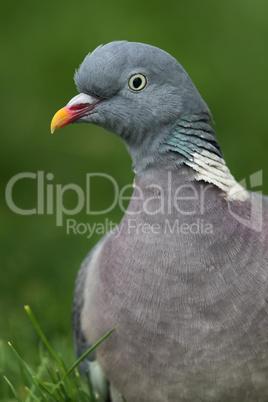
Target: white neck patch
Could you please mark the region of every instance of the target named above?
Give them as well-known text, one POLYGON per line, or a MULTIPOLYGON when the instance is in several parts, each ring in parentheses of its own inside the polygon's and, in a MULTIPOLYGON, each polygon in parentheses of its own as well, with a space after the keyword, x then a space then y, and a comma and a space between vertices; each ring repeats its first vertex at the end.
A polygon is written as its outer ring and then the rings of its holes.
POLYGON ((208 151, 205 150, 200 153, 193 153, 194 162, 185 161, 186 164, 191 167, 195 170, 195 180, 203 180, 207 182, 212 183, 225 192, 227 201, 237 200, 244 201, 250 198, 248 191, 243 188, 235 179, 231 174, 224 160, 216 155, 208 151))

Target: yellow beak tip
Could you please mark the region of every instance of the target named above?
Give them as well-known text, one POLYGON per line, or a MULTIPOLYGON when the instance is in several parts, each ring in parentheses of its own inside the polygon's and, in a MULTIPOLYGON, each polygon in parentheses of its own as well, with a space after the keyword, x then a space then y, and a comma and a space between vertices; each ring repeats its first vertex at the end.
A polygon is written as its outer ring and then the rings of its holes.
POLYGON ((53 134, 54 133, 56 129, 60 128, 68 124, 69 124, 71 115, 67 108, 65 107, 56 112, 56 113, 52 119, 50 128, 51 130, 51 134, 53 134))

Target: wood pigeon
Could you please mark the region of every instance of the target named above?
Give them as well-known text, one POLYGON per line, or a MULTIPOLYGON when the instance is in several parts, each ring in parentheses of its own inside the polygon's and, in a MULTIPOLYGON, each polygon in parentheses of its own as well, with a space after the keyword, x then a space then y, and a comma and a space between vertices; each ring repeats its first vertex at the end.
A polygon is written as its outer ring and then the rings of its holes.
POLYGON ((117 41, 98 47, 84 59, 74 77, 79 94, 57 112, 52 121, 52 131, 69 123, 94 123, 119 136, 124 142, 132 158, 136 182, 128 208, 119 225, 103 237, 83 262, 76 283, 73 310, 73 328, 77 357, 82 354, 112 328, 117 328, 82 365, 82 370, 89 373, 97 400, 119 402, 122 394, 127 402, 199 401, 268 401, 268 198, 248 191, 238 184, 227 167, 213 130, 211 113, 186 72, 174 58, 163 50, 146 44, 123 41, 117 41))

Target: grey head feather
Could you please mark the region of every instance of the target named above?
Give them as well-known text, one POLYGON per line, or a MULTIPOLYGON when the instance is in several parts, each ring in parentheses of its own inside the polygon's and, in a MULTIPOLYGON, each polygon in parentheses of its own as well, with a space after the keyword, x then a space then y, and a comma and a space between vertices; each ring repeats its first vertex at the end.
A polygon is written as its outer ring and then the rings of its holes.
MULTIPOLYGON (((165 145, 170 136, 172 128, 177 124, 189 124, 198 133, 208 134, 208 142, 213 134, 213 129, 201 131, 197 126, 199 122, 203 123, 212 120, 209 109, 186 72, 176 59, 164 51, 153 46, 141 43, 122 41, 118 41, 97 47, 92 53, 88 54, 76 72, 74 78, 78 91, 103 100, 92 115, 81 118, 78 122, 87 122, 94 123, 121 137, 125 142, 137 170, 149 164, 158 163, 163 157, 168 159, 170 150, 174 153, 174 147, 169 149, 165 145), (136 73, 140 73, 146 76, 147 84, 142 91, 136 92, 130 90, 128 83, 131 76, 136 73)), ((213 135, 214 145, 216 141, 213 135)))

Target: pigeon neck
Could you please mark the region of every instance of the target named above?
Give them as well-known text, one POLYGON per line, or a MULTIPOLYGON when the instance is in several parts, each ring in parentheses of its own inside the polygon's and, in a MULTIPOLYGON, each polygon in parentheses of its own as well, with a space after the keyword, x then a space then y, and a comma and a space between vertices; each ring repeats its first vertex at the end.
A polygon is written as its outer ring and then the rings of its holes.
POLYGON ((178 166, 185 164, 193 169, 193 176, 195 180, 201 180, 215 185, 225 193, 225 198, 229 200, 244 200, 249 197, 248 192, 239 185, 231 174, 225 162, 219 145, 215 137, 215 133, 209 123, 212 120, 208 114, 204 114, 204 116, 188 116, 184 118, 180 118, 173 127, 166 142, 166 149, 173 154, 175 164, 178 166))

